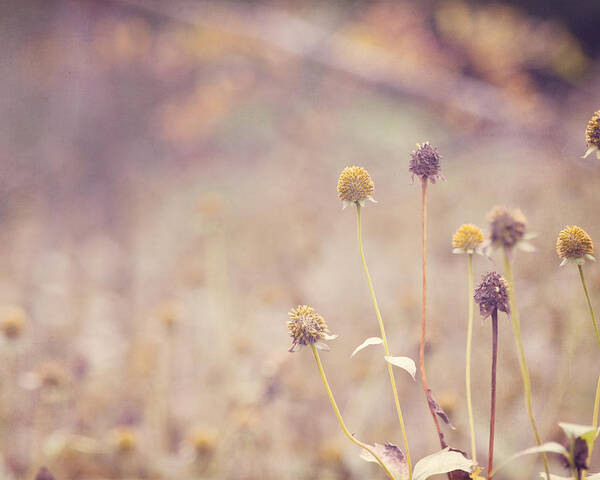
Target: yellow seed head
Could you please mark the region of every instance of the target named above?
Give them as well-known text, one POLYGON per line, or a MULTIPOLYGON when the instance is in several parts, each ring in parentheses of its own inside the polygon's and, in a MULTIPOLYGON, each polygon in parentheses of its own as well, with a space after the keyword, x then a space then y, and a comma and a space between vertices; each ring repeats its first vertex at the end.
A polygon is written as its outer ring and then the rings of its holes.
POLYGON ((354 203, 366 200, 372 196, 374 192, 374 184, 369 174, 365 169, 355 166, 344 168, 340 175, 337 186, 338 198, 343 201, 354 203))
POLYGON ((453 248, 457 248, 465 251, 477 249, 483 242, 484 238, 482 231, 477 226, 470 224, 463 224, 455 233, 452 239, 452 244, 453 248))
POLYGON ((0 330, 6 339, 11 341, 17 339, 21 334, 26 322, 27 316, 24 310, 17 306, 9 305, 0 309, 0 330))
POLYGON ((556 248, 558 256, 563 259, 576 259, 593 254, 593 245, 591 237, 582 229, 577 226, 568 226, 559 232, 556 244, 556 248))
POLYGON ((600 110, 595 112, 591 119, 589 121, 586 130, 586 143, 588 147, 600 147, 600 110))
POLYGON ((305 305, 299 305, 288 313, 289 318, 287 324, 291 336, 293 340, 293 345, 308 345, 313 344, 326 336, 329 332, 328 328, 324 320, 320 315, 316 313, 312 307, 305 305))
POLYGON ((490 223, 490 240, 493 245, 497 246, 501 246, 507 249, 514 247, 518 242, 522 240, 525 234, 527 222, 525 217, 519 209, 509 210, 504 207, 496 207, 488 214, 488 219, 490 223))

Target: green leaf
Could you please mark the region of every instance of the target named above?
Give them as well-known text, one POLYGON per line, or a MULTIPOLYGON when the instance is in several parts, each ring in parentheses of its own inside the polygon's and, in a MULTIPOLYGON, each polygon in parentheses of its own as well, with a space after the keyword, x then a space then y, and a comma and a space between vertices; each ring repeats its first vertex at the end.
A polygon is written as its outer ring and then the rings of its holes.
POLYGON ((547 442, 540 446, 532 447, 521 451, 516 453, 510 457, 492 472, 492 476, 505 467, 509 463, 518 458, 524 455, 530 454, 543 453, 554 453, 562 455, 569 455, 565 447, 556 442, 547 442))
POLYGON ((451 471, 460 470, 470 473, 474 466, 474 462, 466 457, 461 453, 454 450, 450 450, 448 447, 442 450, 423 458, 416 463, 413 473, 413 480, 425 480, 434 475, 443 474, 451 471))
POLYGON ((592 152, 596 151, 597 158, 599 155, 599 150, 597 146, 592 146, 590 147, 589 147, 582 158, 584 158, 584 159, 589 156, 592 152))
POLYGON ((358 346, 355 349, 351 355, 351 357, 355 356, 357 353, 368 346, 382 344, 383 342, 382 338, 376 337, 369 337, 363 342, 358 346))
POLYGON ((411 358, 404 356, 384 356, 384 359, 390 364, 401 368, 408 372, 412 377, 415 381, 416 367, 415 362, 411 358))
POLYGON ((600 429, 589 426, 567 423, 562 422, 558 424, 562 429, 565 433, 567 437, 574 439, 579 437, 586 441, 589 450, 591 447, 600 430, 600 429))

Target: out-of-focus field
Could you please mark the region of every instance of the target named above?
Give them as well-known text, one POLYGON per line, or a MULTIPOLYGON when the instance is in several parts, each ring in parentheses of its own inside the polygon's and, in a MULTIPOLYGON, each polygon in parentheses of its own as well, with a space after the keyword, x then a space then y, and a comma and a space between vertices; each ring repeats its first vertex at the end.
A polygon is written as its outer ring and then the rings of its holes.
MULTIPOLYGON (((534 406, 544 439, 562 441, 557 421, 590 424, 599 356, 575 267, 559 267, 553 243, 565 224, 578 224, 600 242, 600 165, 593 155, 583 161, 585 123, 600 106, 600 71, 592 50, 558 18, 541 18, 511 5, 455 1, 269 3, 93 1, 2 1, 0 20, 0 304, 3 340, 0 346, 0 478, 31 479, 39 466, 47 465, 58 479, 339 479, 384 478, 341 434, 309 351, 288 354, 287 310, 300 303, 312 304, 340 337, 322 357, 349 429, 367 442, 402 444, 380 350, 374 346, 349 359, 355 346, 378 331, 357 248, 354 212, 342 209, 335 192, 338 175, 346 165, 361 165, 373 176, 377 204, 368 204, 363 215, 366 254, 394 354, 417 357, 420 322, 420 188, 409 183, 408 160, 416 142, 428 140, 439 147, 445 181, 430 187, 428 382, 458 429, 445 433, 452 446, 469 450, 464 384, 466 328, 466 257, 451 254, 451 235, 464 222, 486 227, 485 214, 496 204, 523 209, 538 252, 516 254, 515 277, 524 341, 533 381, 534 406)), ((501 316, 495 462, 535 443, 527 420, 510 321, 501 316)), ((399 370, 397 377, 413 458, 420 458, 439 448, 421 386, 399 370)), ((481 460, 487 449, 491 328, 476 315, 474 338, 474 404, 481 460)), ((498 479, 534 478, 541 466, 523 458, 499 475, 498 479)), ((593 300, 600 309, 600 269, 588 263, 585 268, 593 300)), ((501 259, 475 258, 475 275, 502 267, 501 259)), ((591 471, 600 470, 597 448, 591 471)), ((555 462, 552 470, 567 475, 555 462)))

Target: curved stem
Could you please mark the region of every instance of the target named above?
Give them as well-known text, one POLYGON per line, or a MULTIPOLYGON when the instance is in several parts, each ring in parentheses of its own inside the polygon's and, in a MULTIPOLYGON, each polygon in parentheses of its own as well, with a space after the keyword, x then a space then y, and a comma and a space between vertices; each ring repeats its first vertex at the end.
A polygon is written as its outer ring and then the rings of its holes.
MULTIPOLYGON (((528 415, 536 442, 539 446, 543 445, 538 431, 532 407, 531 390, 531 382, 528 370, 520 332, 520 325, 514 298, 514 283, 510 261, 505 250, 504 255, 505 274, 509 285, 509 298, 514 334, 518 350, 520 367, 523 381, 525 398, 528 415)), ((550 476, 547 458, 545 453, 541 453, 546 477, 548 480, 550 476)))
POLYGON ((394 476, 386 466, 382 460, 373 450, 370 446, 355 438, 348 429, 345 424, 330 387, 326 376, 317 350, 314 345, 311 344, 310 346, 318 367, 321 378, 326 390, 337 419, 344 433, 348 438, 348 439, 368 452, 373 456, 385 472, 390 479, 394 480, 394 476))
MULTIPOLYGON (((582 267, 581 265, 578 265, 578 269, 581 281, 583 287, 587 302, 593 326, 598 344, 600 349, 600 336, 595 316, 588 291, 585 280, 582 267)), ((598 413, 600 402, 600 377, 599 377, 596 390, 595 397, 593 413, 593 426, 595 430, 598 426, 598 413)), ((595 441, 596 436, 590 447, 588 459, 591 459, 593 448, 595 441)))
MULTIPOLYGON (((373 304, 376 314, 384 347, 385 355, 389 357, 390 353, 389 347, 381 314, 378 305, 370 275, 367 265, 364 253, 362 237, 361 218, 361 208, 360 204, 356 203, 357 218, 358 240, 359 249, 362 262, 373 304)), ((402 412, 397 389, 392 365, 386 362, 393 392, 394 400, 401 429, 408 467, 409 473, 409 480, 412 480, 412 466, 406 431, 402 412)))
POLYGON ((468 328, 467 335, 466 358, 466 387, 467 405, 470 430, 472 458, 475 464, 477 462, 476 453, 476 444, 471 391, 471 359, 472 337, 474 306, 473 291, 474 291, 473 276, 473 254, 468 254, 468 328))
POLYGON ((488 480, 492 478, 493 464, 494 436, 495 426, 496 389, 497 352, 498 336, 498 313, 496 308, 492 313, 492 359, 491 382, 491 398, 490 421, 489 441, 488 460, 488 480))
POLYGON ((432 416, 442 449, 447 446, 440 428, 438 419, 432 405, 431 398, 431 391, 428 386, 425 367, 424 356, 426 333, 426 289, 427 285, 426 268, 426 262, 427 254, 426 247, 427 233, 426 229, 427 221, 427 179, 422 179, 421 183, 422 189, 422 311, 421 334, 419 353, 419 359, 420 371, 424 390, 430 412, 432 416))

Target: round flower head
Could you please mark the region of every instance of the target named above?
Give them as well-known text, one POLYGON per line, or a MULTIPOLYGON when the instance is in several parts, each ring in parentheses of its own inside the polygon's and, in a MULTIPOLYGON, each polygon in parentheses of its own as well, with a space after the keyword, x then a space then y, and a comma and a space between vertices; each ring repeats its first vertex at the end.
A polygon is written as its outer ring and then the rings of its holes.
POLYGON ((594 151, 596 151, 597 158, 600 158, 600 110, 595 112, 591 119, 589 121, 586 130, 586 144, 588 149, 583 157, 584 159, 594 151))
POLYGON ((480 305, 480 314, 485 318, 491 315, 496 309, 504 312, 510 314, 508 287, 506 280, 499 274, 495 272, 488 272, 482 276, 482 279, 479 285, 475 290, 474 295, 474 301, 480 305))
POLYGON ((305 305, 299 305, 288 313, 289 318, 287 324, 292 341, 292 345, 288 351, 293 352, 303 345, 311 345, 315 344, 316 347, 322 349, 328 349, 327 345, 320 340, 331 340, 337 337, 337 335, 330 335, 329 330, 324 320, 320 315, 316 313, 312 307, 305 305))
POLYGON ((556 250, 558 255, 562 260, 561 266, 571 261, 580 265, 584 263, 586 258, 594 261, 593 252, 593 244, 590 236, 584 230, 577 226, 568 226, 559 232, 556 244, 556 250))
POLYGON ((526 230, 527 222, 525 217, 519 209, 509 210, 504 207, 494 207, 488 215, 488 219, 490 223, 490 237, 489 242, 492 247, 502 247, 510 253, 513 247, 517 246, 526 251, 531 251, 535 250, 533 246, 524 241, 531 237, 531 235, 526 235, 526 230))
POLYGON ((344 208, 349 204, 354 203, 363 206, 366 199, 374 201, 372 197, 374 190, 374 184, 369 174, 365 169, 355 166, 344 168, 340 175, 337 186, 338 198, 344 202, 344 208))
POLYGON ((453 253, 467 253, 471 254, 475 252, 479 253, 479 248, 483 242, 484 238, 482 231, 477 226, 470 224, 463 224, 455 233, 452 239, 453 253))
POLYGON ((417 144, 417 149, 411 153, 411 159, 409 163, 409 171, 411 174, 411 178, 414 182, 414 176, 422 177, 420 178, 425 181, 428 180, 432 183, 435 183, 437 179, 444 179, 444 178, 440 170, 440 156, 436 148, 429 144, 429 142, 425 142, 424 144, 417 144))

